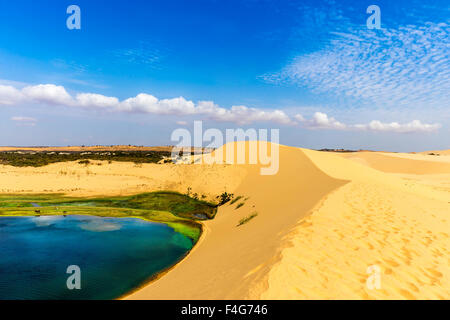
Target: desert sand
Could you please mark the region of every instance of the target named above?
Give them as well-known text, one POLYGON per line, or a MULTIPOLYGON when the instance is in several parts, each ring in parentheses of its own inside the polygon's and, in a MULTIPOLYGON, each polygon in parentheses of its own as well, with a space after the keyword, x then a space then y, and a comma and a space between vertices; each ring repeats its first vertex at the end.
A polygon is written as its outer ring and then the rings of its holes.
POLYGON ((444 155, 382 153, 376 152, 341 153, 321 152, 291 147, 281 146, 279 172, 271 176, 260 176, 259 165, 141 164, 96 161, 87 167, 76 162, 58 163, 38 168, 19 168, 0 165, 0 193, 32 193, 55 192, 78 196, 119 195, 158 190, 172 190, 184 192, 189 188, 196 193, 205 195, 211 200, 225 190, 243 198, 233 204, 221 206, 215 219, 204 222, 204 233, 190 254, 161 277, 125 297, 129 299, 450 299, 450 156, 444 155), (380 270, 380 288, 370 289, 366 284, 369 266, 377 266, 380 270), (254 213, 258 215, 245 224, 237 227, 240 220, 254 213))

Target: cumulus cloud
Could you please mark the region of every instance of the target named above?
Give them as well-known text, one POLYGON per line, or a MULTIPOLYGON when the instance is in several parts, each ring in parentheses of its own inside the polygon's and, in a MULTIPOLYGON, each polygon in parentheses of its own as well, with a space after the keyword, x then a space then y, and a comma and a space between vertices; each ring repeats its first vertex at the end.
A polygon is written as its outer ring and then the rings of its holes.
POLYGON ((49 104, 60 105, 69 105, 73 103, 73 99, 65 89, 63 86, 58 86, 51 84, 41 84, 34 86, 28 86, 22 89, 22 93, 29 99, 35 101, 49 104))
POLYGON ((307 119, 300 114, 297 114, 293 117, 300 122, 305 128, 314 129, 343 130, 363 131, 384 132, 406 133, 423 132, 432 132, 437 130, 442 126, 439 124, 427 124, 417 120, 402 124, 397 122, 386 123, 376 120, 371 121, 367 124, 346 124, 342 123, 322 112, 316 112, 311 119, 307 119))
POLYGON ((112 108, 118 105, 119 104, 119 100, 115 97, 108 97, 103 95, 90 93, 81 93, 76 96, 76 104, 79 106, 85 107, 102 108, 112 108))
POLYGON ((24 101, 72 107, 77 107, 106 110, 114 112, 144 113, 162 115, 169 115, 184 116, 195 115, 202 116, 208 119, 223 122, 232 122, 240 124, 248 124, 256 122, 272 122, 280 124, 295 124, 284 111, 278 110, 265 110, 243 106, 233 106, 229 109, 223 108, 210 101, 202 101, 195 103, 182 97, 167 99, 159 99, 152 95, 144 93, 141 93, 134 97, 126 99, 122 101, 115 97, 111 97, 93 93, 79 93, 75 97, 71 96, 63 86, 59 86, 52 84, 41 84, 33 86, 26 86, 21 91, 11 86, 0 86, 0 104, 9 105, 17 104, 24 101))
POLYGON ((24 98, 22 94, 19 90, 12 86, 6 85, 0 85, 0 105, 12 105, 17 103, 24 98))
POLYGON ((185 98, 181 97, 169 99, 164 99, 160 100, 154 96, 149 94, 141 93, 135 97, 126 99, 117 105, 118 110, 130 112, 136 112, 156 114, 165 115, 185 115, 196 114, 197 112, 194 102, 186 100, 185 98))
POLYGON ((316 112, 310 120, 305 119, 301 114, 299 114, 295 115, 295 118, 305 126, 305 127, 313 129, 326 129, 343 130, 347 128, 348 127, 344 124, 338 121, 332 117, 328 117, 328 115, 324 113, 320 112, 316 112))
MULTIPOLYGON (((117 98, 94 93, 77 93, 74 98, 64 87, 51 84, 42 84, 33 86, 26 86, 21 90, 9 85, 0 85, 0 104, 9 105, 18 105, 24 102, 99 110, 114 112, 182 116, 195 116, 219 122, 231 122, 240 125, 245 125, 257 122, 269 122, 281 125, 294 125, 301 124, 304 128, 311 129, 346 130, 351 130, 408 133, 409 132, 431 132, 440 128, 440 124, 426 124, 417 120, 404 124, 396 122, 384 123, 375 120, 367 124, 350 125, 341 122, 323 112, 315 112, 311 118, 307 119, 300 114, 296 114, 292 118, 282 110, 271 110, 255 108, 244 106, 233 106, 229 109, 221 107, 212 101, 200 101, 196 103, 181 97, 166 99, 161 99, 149 94, 141 93, 136 96, 121 101, 117 98)), ((23 123, 36 123, 24 117, 16 117, 12 120, 23 123)))

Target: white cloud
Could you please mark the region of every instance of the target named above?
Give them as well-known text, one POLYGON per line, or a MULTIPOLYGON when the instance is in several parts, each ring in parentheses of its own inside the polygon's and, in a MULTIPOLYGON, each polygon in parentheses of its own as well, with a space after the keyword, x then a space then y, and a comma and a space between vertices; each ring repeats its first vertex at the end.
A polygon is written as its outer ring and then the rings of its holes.
POLYGON ((152 95, 141 93, 135 97, 126 99, 117 106, 118 109, 122 111, 133 112, 138 112, 155 114, 164 115, 187 115, 196 113, 196 108, 194 103, 185 99, 182 97, 167 99, 160 100, 152 95))
POLYGON ((297 114, 293 117, 300 122, 305 128, 312 129, 344 130, 363 131, 383 132, 406 133, 431 132, 436 131, 442 126, 439 124, 425 124, 418 120, 414 120, 408 123, 401 124, 397 122, 386 123, 376 120, 371 121, 367 124, 354 124, 356 125, 342 123, 322 112, 316 112, 311 119, 306 119, 301 114, 297 114))
POLYGON ((436 108, 449 107, 450 95, 450 61, 448 35, 450 34, 450 24, 446 23, 434 23, 428 22, 421 26, 408 25, 393 29, 369 30, 365 27, 357 29, 350 25, 345 32, 332 32, 333 37, 323 49, 310 53, 299 55, 280 72, 263 76, 266 81, 277 83, 286 82, 308 87, 312 91, 319 94, 325 93, 347 97, 368 103, 375 103, 379 106, 430 108, 436 108))
POLYGON ((295 124, 284 111, 278 110, 267 111, 265 110, 254 108, 249 108, 245 106, 232 106, 231 109, 219 108, 211 109, 215 112, 209 112, 211 119, 218 121, 225 121, 234 122, 242 125, 251 123, 256 122, 272 122, 280 124, 288 125, 295 124))
POLYGON ((11 105, 15 104, 24 98, 22 94, 19 90, 12 86, 6 85, 0 85, 0 105, 11 105))
POLYGON ((12 121, 25 122, 35 122, 38 120, 36 119, 31 117, 15 116, 11 118, 12 121))
MULTIPOLYGON (((117 98, 93 93, 79 93, 73 98, 64 87, 51 84, 42 84, 33 86, 27 86, 20 90, 12 86, 0 85, 0 104, 19 105, 24 102, 72 107, 77 107, 96 110, 106 110, 112 112, 137 113, 180 116, 195 116, 219 122, 231 122, 240 125, 245 125, 257 122, 269 122, 281 125, 295 125, 299 123, 307 129, 350 130, 359 130, 393 132, 427 132, 434 131, 440 128, 440 124, 425 124, 417 120, 404 124, 400 124, 396 122, 388 123, 383 123, 379 121, 373 121, 367 124, 350 125, 342 123, 322 112, 315 112, 311 119, 306 119, 300 114, 296 114, 292 118, 282 110, 271 110, 238 106, 233 106, 229 109, 221 107, 211 101, 201 101, 195 103, 182 97, 161 100, 150 94, 141 93, 134 97, 121 101, 117 98)), ((21 120, 17 117, 14 121, 26 122, 25 117, 21 120)))
POLYGON ((300 114, 295 115, 295 118, 305 126, 305 127, 313 129, 324 129, 343 130, 347 128, 348 127, 344 124, 336 120, 332 117, 328 117, 328 115, 324 113, 320 112, 315 112, 312 118, 313 119, 307 120, 300 114))
POLYGON ((22 89, 22 92, 25 96, 27 98, 34 101, 57 105, 69 105, 73 104, 73 99, 63 86, 58 86, 51 84, 42 84, 34 86, 28 86, 22 89))
POLYGON ((146 65, 155 66, 160 62, 162 54, 159 50, 154 48, 149 44, 145 42, 141 42, 139 47, 135 48, 123 49, 119 49, 112 51, 113 55, 120 59, 120 61, 125 61, 129 63, 133 63, 142 65, 146 65))
POLYGON ((406 133, 419 132, 430 132, 438 130, 442 126, 439 124, 425 124, 418 120, 414 120, 408 123, 404 124, 399 124, 398 122, 384 123, 377 120, 373 120, 368 124, 362 124, 354 125, 354 129, 375 131, 388 132, 406 133))
POLYGON ((182 97, 167 99, 159 99, 152 95, 144 93, 140 93, 135 97, 129 98, 122 101, 115 97, 110 97, 99 94, 91 93, 80 93, 76 95, 75 99, 68 93, 64 87, 51 84, 42 84, 34 86, 28 86, 20 90, 10 86, 0 86, 0 103, 12 105, 23 101, 65 106, 108 110, 115 112, 146 113, 150 114, 183 116, 194 115, 203 116, 208 119, 224 122, 232 122, 240 124, 248 124, 256 122, 272 122, 280 124, 295 124, 284 111, 278 110, 265 110, 243 106, 233 106, 229 109, 222 108, 210 101, 202 101, 195 103, 182 97))
POLYGON ((118 105, 119 104, 119 100, 115 97, 108 97, 103 95, 90 93, 80 93, 82 94, 77 94, 76 99, 76 104, 79 106, 85 107, 102 108, 112 108, 118 105))
POLYGON ((37 121, 37 119, 31 117, 17 116, 13 116, 15 117, 11 117, 11 120, 17 123, 18 125, 23 126, 35 126, 37 121))

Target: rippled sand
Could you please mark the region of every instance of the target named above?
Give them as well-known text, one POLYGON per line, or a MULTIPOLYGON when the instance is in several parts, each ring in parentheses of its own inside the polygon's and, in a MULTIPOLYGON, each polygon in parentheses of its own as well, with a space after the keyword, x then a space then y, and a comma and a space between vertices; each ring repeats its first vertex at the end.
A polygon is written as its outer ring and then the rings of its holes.
MULTIPOLYGON (((322 154, 312 151, 304 151, 324 171, 334 177, 350 179, 349 183, 330 194, 314 210, 310 216, 302 221, 285 239, 290 246, 283 250, 282 259, 269 273, 269 287, 260 297, 270 299, 450 299, 450 185, 441 185, 440 176, 449 176, 449 165, 442 165, 440 174, 434 158, 414 160, 413 156, 400 156, 392 159, 372 153, 346 155, 322 154), (424 184, 419 175, 411 176, 392 175, 363 166, 356 162, 376 160, 378 166, 393 172, 392 167, 398 166, 399 171, 412 169, 410 161, 417 162, 418 171, 434 171, 436 183, 430 183, 430 175, 424 175, 424 184), (380 271, 380 287, 369 289, 366 284, 372 273, 367 268, 371 266, 378 266, 380 271), (353 164, 341 157, 352 158, 353 164), (400 165, 406 157, 408 164, 400 165)), ((450 156, 446 160, 450 165, 450 156)))

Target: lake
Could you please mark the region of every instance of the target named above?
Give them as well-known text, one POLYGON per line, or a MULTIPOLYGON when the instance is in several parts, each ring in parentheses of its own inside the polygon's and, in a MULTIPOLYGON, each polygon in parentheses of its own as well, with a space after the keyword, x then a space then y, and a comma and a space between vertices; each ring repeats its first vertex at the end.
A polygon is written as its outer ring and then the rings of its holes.
POLYGON ((176 232, 165 224, 155 223, 133 218, 107 218, 91 216, 41 216, 39 217, 0 217, 0 299, 113 299, 121 296, 142 284, 152 276, 180 260, 192 247, 192 239, 176 232), (81 274, 81 289, 68 290, 66 282, 71 275, 65 272, 70 265, 80 266, 81 274))

